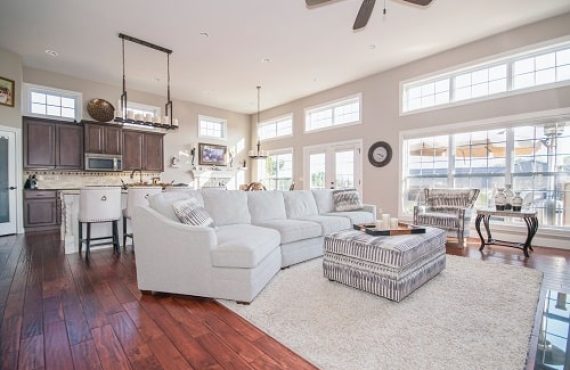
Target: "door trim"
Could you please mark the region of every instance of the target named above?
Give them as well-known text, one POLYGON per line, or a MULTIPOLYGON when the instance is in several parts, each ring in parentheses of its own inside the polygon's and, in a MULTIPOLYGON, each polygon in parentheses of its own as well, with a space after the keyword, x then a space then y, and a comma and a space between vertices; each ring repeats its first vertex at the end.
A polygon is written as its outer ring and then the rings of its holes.
POLYGON ((0 123, 0 130, 11 132, 15 133, 15 149, 16 153, 15 157, 16 167, 16 183, 18 188, 16 191, 16 232, 20 234, 24 233, 23 220, 23 160, 22 137, 22 128, 19 128, 2 125, 0 123))
POLYGON ((355 139, 351 140, 342 141, 334 142, 329 142, 306 146, 303 147, 303 156, 302 160, 303 166, 303 189, 309 190, 310 183, 307 181, 308 179, 309 170, 307 161, 307 157, 308 153, 314 150, 318 149, 331 147, 336 146, 350 146, 350 145, 358 147, 360 151, 359 162, 359 169, 360 185, 355 187, 360 190, 361 198, 364 198, 364 174, 363 169, 364 165, 363 156, 363 139, 355 139))

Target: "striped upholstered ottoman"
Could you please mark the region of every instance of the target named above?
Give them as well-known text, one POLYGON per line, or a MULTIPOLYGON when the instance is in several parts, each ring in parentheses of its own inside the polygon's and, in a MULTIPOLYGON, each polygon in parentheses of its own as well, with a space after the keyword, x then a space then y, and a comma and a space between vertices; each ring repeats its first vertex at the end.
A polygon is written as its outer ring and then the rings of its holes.
POLYGON ((420 234, 393 236, 373 236, 357 230, 346 230, 330 234, 325 237, 324 247, 325 251, 323 260, 324 276, 329 279, 377 295, 399 302, 445 268, 446 260, 445 248, 446 236, 446 231, 434 228, 426 228, 426 234, 420 234))

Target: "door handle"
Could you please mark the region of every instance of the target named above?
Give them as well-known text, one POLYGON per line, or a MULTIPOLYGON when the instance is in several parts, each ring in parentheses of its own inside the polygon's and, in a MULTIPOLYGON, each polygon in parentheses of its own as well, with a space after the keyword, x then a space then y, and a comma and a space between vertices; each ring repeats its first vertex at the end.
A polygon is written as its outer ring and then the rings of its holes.
POLYGON ((7 189, 10 190, 15 190, 18 188, 14 186, 11 186, 7 189))

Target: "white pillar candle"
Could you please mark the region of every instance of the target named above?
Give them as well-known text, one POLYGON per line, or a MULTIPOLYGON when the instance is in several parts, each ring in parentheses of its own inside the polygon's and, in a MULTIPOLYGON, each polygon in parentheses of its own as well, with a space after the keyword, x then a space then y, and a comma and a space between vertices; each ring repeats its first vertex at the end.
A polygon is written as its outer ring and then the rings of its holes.
POLYGON ((397 229, 398 227, 398 218, 392 217, 390 220, 390 228, 393 229, 397 229))
POLYGON ((173 119, 173 124, 174 126, 178 126, 179 124, 178 119, 176 118, 173 119))
POLYGON ((382 228, 387 229, 391 228, 390 227, 390 215, 388 214, 382 214, 382 228))

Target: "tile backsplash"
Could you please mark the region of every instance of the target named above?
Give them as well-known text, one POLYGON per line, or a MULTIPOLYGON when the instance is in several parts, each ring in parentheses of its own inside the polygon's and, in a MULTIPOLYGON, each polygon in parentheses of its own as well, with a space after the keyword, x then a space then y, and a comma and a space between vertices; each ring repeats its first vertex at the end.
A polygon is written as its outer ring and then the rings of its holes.
MULTIPOLYGON (((139 182, 139 172, 135 173, 134 178, 130 179, 130 172, 72 172, 50 171, 24 171, 24 181, 30 175, 35 174, 38 179, 38 189, 77 189, 82 187, 98 185, 121 186, 121 180, 127 183, 139 182)), ((143 182, 151 183, 153 177, 160 177, 160 173, 143 172, 143 182)))

